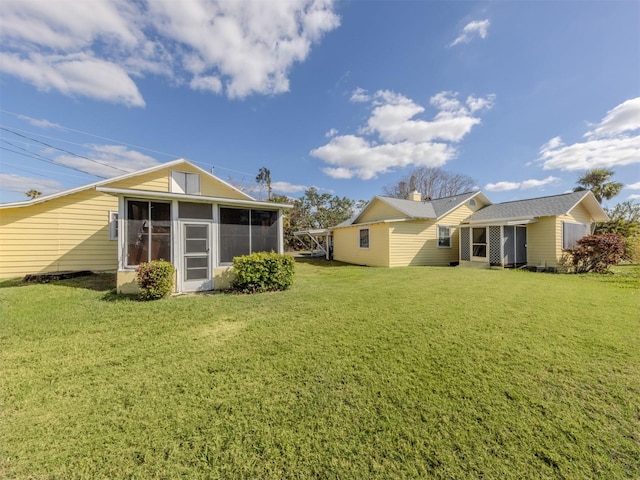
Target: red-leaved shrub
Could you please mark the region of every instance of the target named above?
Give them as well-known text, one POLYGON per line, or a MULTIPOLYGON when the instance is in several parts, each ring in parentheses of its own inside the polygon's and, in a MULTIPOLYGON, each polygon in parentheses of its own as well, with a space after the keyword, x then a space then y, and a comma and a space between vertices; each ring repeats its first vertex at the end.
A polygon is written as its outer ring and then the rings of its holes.
POLYGON ((606 273, 611 265, 615 265, 624 257, 625 251, 625 243, 624 238, 617 234, 609 233, 608 234, 588 235, 577 241, 577 245, 574 248, 565 250, 567 254, 565 262, 566 266, 571 268, 576 273, 586 273, 590 272, 599 273, 606 273))

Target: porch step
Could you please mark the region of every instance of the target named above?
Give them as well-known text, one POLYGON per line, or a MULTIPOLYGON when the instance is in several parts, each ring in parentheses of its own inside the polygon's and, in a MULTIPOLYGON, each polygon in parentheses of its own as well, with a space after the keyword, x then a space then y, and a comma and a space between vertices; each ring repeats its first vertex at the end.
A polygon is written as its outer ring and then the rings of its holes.
POLYGON ((469 268, 484 269, 488 269, 490 268, 490 264, 485 262, 475 262, 461 261, 460 264, 461 267, 469 268))

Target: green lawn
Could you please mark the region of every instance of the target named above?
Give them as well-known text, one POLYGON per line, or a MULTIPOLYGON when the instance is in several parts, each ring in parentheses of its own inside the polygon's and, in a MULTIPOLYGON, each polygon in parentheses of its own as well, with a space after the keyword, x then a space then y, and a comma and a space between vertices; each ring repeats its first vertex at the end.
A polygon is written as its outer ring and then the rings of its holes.
POLYGON ((111 276, 63 281, 55 284, 21 286, 5 281, 0 287, 0 478, 338 478, 342 479, 395 478, 640 478, 640 268, 626 267, 609 276, 583 276, 456 268, 366 268, 319 261, 298 262, 294 286, 288 292, 247 296, 221 294, 177 297, 145 304, 111 294, 111 276))

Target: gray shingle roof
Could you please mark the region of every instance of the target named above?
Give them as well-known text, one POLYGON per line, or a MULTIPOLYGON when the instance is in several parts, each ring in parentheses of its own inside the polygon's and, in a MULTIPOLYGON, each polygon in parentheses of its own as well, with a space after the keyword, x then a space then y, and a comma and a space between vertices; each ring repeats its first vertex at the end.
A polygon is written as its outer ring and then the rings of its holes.
POLYGON ((567 213, 590 192, 585 191, 557 195, 495 204, 489 205, 479 210, 464 220, 464 222, 470 222, 487 221, 507 219, 517 219, 535 217, 561 215, 567 213))
MULTIPOLYGON (((436 219, 463 203, 480 192, 468 192, 448 197, 427 201, 416 201, 391 197, 380 196, 376 196, 368 205, 376 199, 383 202, 407 216, 416 219, 436 219)), ((336 228, 355 224, 364 210, 354 217, 331 228, 336 228)))
POLYGON ((387 197, 378 196, 377 198, 403 213, 412 218, 421 218, 436 219, 463 203, 478 193, 479 192, 468 192, 438 199, 418 202, 417 201, 387 197))

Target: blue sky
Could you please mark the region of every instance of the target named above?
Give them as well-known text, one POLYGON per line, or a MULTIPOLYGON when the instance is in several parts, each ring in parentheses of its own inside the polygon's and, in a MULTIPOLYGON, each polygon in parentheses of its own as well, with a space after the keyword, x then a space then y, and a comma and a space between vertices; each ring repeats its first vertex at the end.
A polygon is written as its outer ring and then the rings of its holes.
POLYGON ((610 167, 627 187, 610 204, 640 196, 640 1, 501 1, 495 2, 290 0, 285 1, 149 0, 2 0, 0 40, 0 202, 25 200, 24 192, 34 187, 46 194, 183 157, 260 197, 254 181, 260 167, 270 168, 274 190, 296 198, 308 187, 355 199, 368 199, 418 166, 435 166, 471 176, 494 202, 562 193, 573 189, 577 178, 589 168, 610 167))

